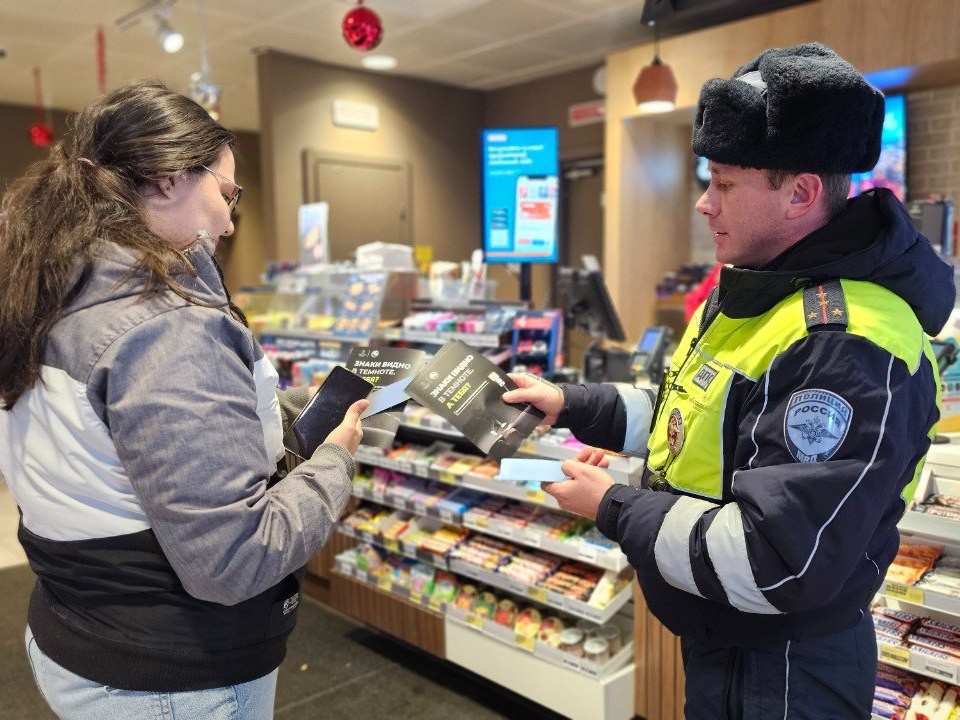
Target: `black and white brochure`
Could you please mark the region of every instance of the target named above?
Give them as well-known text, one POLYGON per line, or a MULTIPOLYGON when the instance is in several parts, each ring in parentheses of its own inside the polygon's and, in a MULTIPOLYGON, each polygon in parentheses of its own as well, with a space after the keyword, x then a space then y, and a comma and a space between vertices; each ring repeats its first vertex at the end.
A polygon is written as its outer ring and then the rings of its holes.
MULTIPOLYGON (((347 368, 373 385, 374 389, 369 397, 373 406, 377 401, 377 393, 405 378, 410 377, 420 370, 427 355, 424 351, 410 348, 380 347, 354 347, 347 361, 347 368)), ((391 446, 402 419, 403 410, 406 400, 406 393, 397 395, 399 401, 380 412, 364 417, 362 421, 363 433, 361 444, 385 449, 391 446)))
POLYGON ((517 387, 504 371, 482 355, 479 351, 460 341, 452 341, 445 344, 434 357, 414 378, 406 390, 411 397, 449 421, 483 452, 496 459, 508 458, 517 451, 521 443, 544 420, 544 414, 528 403, 508 404, 501 399, 503 393, 517 387))

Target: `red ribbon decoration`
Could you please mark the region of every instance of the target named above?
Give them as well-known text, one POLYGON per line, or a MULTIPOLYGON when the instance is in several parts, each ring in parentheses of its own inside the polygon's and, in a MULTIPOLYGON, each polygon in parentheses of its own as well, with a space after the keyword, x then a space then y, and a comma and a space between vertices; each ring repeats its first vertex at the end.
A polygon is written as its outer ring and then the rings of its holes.
POLYGON ((102 26, 98 26, 96 34, 96 50, 97 76, 99 95, 106 95, 106 73, 105 50, 105 38, 102 26))

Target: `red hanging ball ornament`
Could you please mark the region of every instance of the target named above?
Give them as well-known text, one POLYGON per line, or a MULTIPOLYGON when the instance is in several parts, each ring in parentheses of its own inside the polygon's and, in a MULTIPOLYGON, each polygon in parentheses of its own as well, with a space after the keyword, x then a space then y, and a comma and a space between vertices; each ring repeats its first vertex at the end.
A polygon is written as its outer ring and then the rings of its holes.
POLYGON ((28 135, 31 142, 38 147, 48 147, 54 138, 54 131, 46 123, 35 123, 29 127, 28 135))
POLYGON ((349 46, 360 51, 369 51, 377 47, 383 39, 384 32, 382 22, 377 13, 362 6, 362 0, 357 7, 347 12, 342 22, 343 37, 349 46))
POLYGON ((48 147, 54 138, 54 133, 52 128, 43 120, 45 115, 41 83, 41 72, 39 67, 34 67, 33 71, 36 97, 37 121, 31 125, 28 131, 28 136, 32 144, 38 147, 48 147))

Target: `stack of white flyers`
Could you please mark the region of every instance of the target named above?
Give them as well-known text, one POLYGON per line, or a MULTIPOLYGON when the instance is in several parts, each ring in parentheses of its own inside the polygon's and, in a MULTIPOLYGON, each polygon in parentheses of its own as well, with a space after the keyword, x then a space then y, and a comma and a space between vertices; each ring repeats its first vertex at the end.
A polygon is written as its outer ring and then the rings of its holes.
POLYGON ((561 470, 562 461, 545 459, 526 459, 506 458, 500 461, 499 479, 503 481, 518 482, 562 482, 569 479, 561 470))

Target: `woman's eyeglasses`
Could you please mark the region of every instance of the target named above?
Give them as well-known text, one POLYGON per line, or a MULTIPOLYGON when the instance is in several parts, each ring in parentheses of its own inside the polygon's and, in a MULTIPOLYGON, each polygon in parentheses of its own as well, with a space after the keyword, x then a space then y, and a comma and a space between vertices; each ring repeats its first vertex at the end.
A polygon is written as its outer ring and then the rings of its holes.
POLYGON ((208 167, 200 165, 202 169, 208 171, 220 180, 233 186, 235 190, 229 195, 225 194, 221 192, 222 197, 227 204, 230 211, 233 212, 238 205, 243 192, 243 187, 230 180, 224 176, 208 167))

